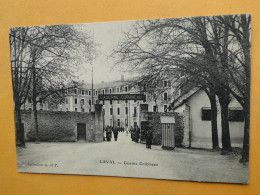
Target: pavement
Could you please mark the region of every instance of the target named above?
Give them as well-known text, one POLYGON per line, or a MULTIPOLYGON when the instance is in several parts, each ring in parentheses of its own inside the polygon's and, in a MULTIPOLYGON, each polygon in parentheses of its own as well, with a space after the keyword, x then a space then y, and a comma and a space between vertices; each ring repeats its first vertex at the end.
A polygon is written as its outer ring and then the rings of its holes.
POLYGON ((96 175, 149 178, 162 179, 199 181, 237 183, 248 183, 248 165, 243 165, 239 163, 237 158, 231 158, 227 156, 220 155, 220 152, 212 151, 190 149, 178 148, 174 150, 162 150, 160 146, 156 146, 152 145, 152 149, 146 149, 145 144, 136 143, 131 141, 129 134, 127 137, 125 133, 121 132, 117 141, 112 140, 111 142, 94 143, 78 142, 73 143, 51 142, 44 142, 37 144, 32 142, 26 143, 26 148, 17 148, 17 164, 18 172, 42 173, 65 174, 96 175))

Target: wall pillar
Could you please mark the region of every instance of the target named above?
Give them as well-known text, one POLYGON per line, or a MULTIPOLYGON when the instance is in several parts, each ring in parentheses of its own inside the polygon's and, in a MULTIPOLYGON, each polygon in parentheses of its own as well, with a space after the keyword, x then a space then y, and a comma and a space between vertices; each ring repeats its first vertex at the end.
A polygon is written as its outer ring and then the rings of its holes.
POLYGON ((141 122, 142 121, 148 121, 148 104, 140 104, 140 124, 141 122))
POLYGON ((100 104, 95 104, 95 108, 94 123, 94 130, 95 142, 103 142, 103 125, 102 106, 104 105, 100 104))

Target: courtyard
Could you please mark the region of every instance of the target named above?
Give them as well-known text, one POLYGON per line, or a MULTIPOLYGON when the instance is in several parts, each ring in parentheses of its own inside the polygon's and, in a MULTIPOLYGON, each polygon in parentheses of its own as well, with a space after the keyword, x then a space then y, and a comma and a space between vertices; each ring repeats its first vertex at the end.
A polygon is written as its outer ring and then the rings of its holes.
POLYGON ((239 163, 238 157, 226 156, 220 155, 220 152, 216 151, 193 149, 175 148, 175 150, 162 150, 160 146, 156 146, 152 145, 152 149, 146 149, 145 144, 136 143, 131 141, 130 135, 121 132, 117 141, 106 142, 98 143, 76 142, 44 142, 37 144, 30 142, 26 143, 26 148, 17 148, 17 162, 18 172, 44 173, 63 174, 98 175, 113 176, 151 178, 160 179, 185 180, 198 181, 220 182, 239 183, 247 183, 248 177, 248 165, 243 165, 239 163))

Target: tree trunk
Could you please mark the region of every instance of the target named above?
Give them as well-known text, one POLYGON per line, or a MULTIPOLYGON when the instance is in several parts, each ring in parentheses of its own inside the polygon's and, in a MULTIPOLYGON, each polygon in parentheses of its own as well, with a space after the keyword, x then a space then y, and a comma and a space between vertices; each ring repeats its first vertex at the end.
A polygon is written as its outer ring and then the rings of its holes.
POLYGON ((233 149, 231 147, 230 134, 229 128, 228 115, 228 107, 229 101, 222 100, 222 102, 220 99, 221 113, 221 119, 222 135, 222 147, 223 155, 225 152, 229 152, 233 149))
POLYGON ((37 104, 33 102, 33 114, 34 118, 33 116, 34 122, 35 136, 35 142, 38 143, 39 143, 39 134, 38 125, 37 110, 36 104, 37 106, 37 104))
POLYGON ((17 120, 15 125, 16 133, 16 145, 20 147, 25 147, 24 131, 24 128, 22 128, 21 113, 20 106, 16 104, 15 107, 16 120, 17 120))
POLYGON ((214 150, 218 150, 219 148, 218 134, 217 119, 217 110, 216 97, 215 93, 213 93, 209 95, 209 97, 211 105, 211 119, 212 135, 212 145, 214 150))
POLYGON ((244 125, 244 136, 243 143, 242 158, 240 160, 241 163, 245 163, 249 161, 249 136, 250 120, 250 113, 249 104, 248 104, 244 106, 244 114, 245 118, 244 125))
POLYGON ((33 114, 35 134, 35 143, 39 143, 39 134, 38 127, 37 110, 37 93, 36 84, 37 80, 36 75, 35 64, 33 61, 32 69, 33 85, 33 90, 32 88, 33 94, 32 98, 33 104, 33 114))

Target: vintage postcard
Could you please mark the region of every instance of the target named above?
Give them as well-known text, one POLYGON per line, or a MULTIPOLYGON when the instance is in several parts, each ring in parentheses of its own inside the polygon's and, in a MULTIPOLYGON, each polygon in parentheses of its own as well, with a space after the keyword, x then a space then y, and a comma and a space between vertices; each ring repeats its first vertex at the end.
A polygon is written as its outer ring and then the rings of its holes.
POLYGON ((248 184, 250 100, 251 14, 159 19, 83 24, 19 27, 9 28, 10 48, 17 156, 17 172, 65 174, 95 175, 193 181, 235 183, 248 184))

